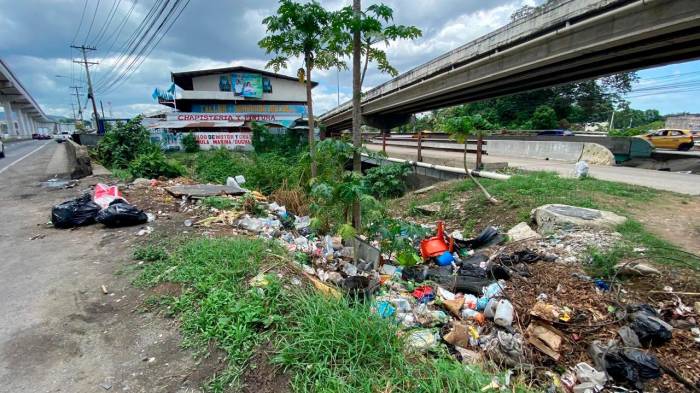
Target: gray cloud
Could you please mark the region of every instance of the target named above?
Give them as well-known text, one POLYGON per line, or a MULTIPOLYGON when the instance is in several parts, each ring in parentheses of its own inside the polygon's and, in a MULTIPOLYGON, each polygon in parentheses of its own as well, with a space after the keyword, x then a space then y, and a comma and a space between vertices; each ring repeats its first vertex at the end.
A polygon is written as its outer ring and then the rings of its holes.
MULTIPOLYGON (((265 35, 262 19, 276 11, 277 0, 252 0, 222 1, 192 0, 172 29, 150 56, 125 84, 105 94, 97 94, 97 99, 102 99, 107 111, 107 102, 111 102, 115 116, 131 116, 149 108, 158 108, 149 97, 154 87, 165 87, 169 82, 170 72, 241 64, 253 67, 264 67, 267 57, 256 43, 265 35)), ((68 47, 75 34, 85 0, 0 0, 0 54, 48 113, 69 115, 71 111, 69 103, 75 100, 69 93, 70 80, 54 78, 58 74, 84 78, 82 68, 71 63, 71 56, 77 56, 68 47)), ((405 71, 505 24, 514 10, 523 4, 534 4, 537 0, 384 0, 395 10, 395 23, 414 25, 424 30, 420 39, 395 43, 386 49, 390 60, 400 71, 405 71)), ((319 70, 312 77, 321 83, 314 91, 316 111, 320 113, 337 104, 337 79, 339 75, 341 103, 350 97, 351 75, 349 71, 319 70)), ((91 68, 96 82, 102 81, 119 53, 120 45, 134 30, 155 0, 139 0, 111 54, 106 52, 111 43, 104 38, 93 55, 102 65, 91 68)), ((76 42, 92 44, 104 24, 114 0, 101 0, 90 37, 84 40, 98 0, 89 0, 83 23, 76 42)), ((106 31, 105 37, 115 30, 132 4, 132 0, 121 0, 118 11, 106 31)), ((381 74, 370 66, 365 83, 366 89, 390 79, 389 75, 381 74)), ((336 9, 350 4, 350 0, 330 0, 321 2, 326 7, 336 9)), ((283 72, 292 75, 301 64, 297 59, 283 72)), ((365 6, 377 1, 363 1, 365 6)))

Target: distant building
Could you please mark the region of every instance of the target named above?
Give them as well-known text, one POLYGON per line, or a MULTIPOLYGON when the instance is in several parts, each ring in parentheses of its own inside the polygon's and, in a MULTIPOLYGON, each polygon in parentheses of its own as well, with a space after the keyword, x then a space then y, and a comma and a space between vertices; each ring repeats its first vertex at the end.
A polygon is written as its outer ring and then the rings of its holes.
POLYGON ((251 127, 253 122, 265 124, 273 132, 285 132, 290 129, 298 129, 298 124, 305 118, 307 113, 305 85, 296 78, 251 68, 240 66, 225 68, 171 73, 171 79, 174 85, 167 91, 155 90, 154 95, 162 105, 170 106, 174 111, 165 113, 165 118, 150 118, 145 125, 151 129, 152 139, 167 149, 178 150, 181 146, 180 141, 185 132, 194 132, 202 149, 224 146, 231 149, 250 149, 252 140, 251 127), (175 86, 180 89, 176 93, 175 86))
POLYGON ((665 128, 673 129, 677 129, 700 130, 700 114, 687 114, 689 115, 668 116, 665 121, 665 128))

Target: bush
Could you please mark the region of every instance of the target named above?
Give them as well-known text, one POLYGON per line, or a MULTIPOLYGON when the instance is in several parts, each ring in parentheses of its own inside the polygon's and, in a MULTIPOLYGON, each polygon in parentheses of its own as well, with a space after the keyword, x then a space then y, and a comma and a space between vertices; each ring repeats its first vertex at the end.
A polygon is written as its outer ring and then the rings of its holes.
POLYGON ((147 129, 141 125, 141 117, 137 116, 126 123, 117 123, 116 126, 106 133, 99 143, 96 150, 97 158, 102 164, 109 168, 126 169, 131 161, 135 159, 138 155, 145 152, 151 148, 150 139, 150 135, 147 129))
POLYGON ((193 133, 187 133, 184 137, 183 135, 181 142, 183 146, 185 152, 189 153, 193 153, 198 151, 199 149, 198 141, 197 140, 193 133))
POLYGON ((532 128, 538 130, 545 130, 558 128, 559 124, 555 110, 551 107, 546 105, 538 106, 532 116, 531 120, 532 128))
POLYGON ((364 180, 365 187, 369 193, 378 198, 390 198, 402 196, 406 190, 406 178, 412 168, 407 164, 395 163, 397 164, 384 165, 372 168, 367 171, 364 180))
POLYGON ((167 159, 158 146, 151 145, 150 151, 142 154, 138 156, 129 164, 128 169, 131 174, 135 177, 156 178, 161 176, 169 178, 180 176, 184 173, 184 168, 179 164, 167 159))

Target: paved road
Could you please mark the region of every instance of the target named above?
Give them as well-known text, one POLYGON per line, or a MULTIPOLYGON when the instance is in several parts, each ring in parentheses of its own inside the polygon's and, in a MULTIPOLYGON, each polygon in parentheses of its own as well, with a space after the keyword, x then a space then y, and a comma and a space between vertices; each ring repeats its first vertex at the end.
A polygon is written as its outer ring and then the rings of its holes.
MULTIPOLYGON (((664 172, 645 169, 625 167, 590 165, 589 176, 599 179, 649 187, 656 189, 675 192, 690 195, 700 195, 700 175, 664 172)), ((498 163, 507 162, 509 166, 531 171, 554 171, 565 177, 574 177, 574 167, 572 163, 550 160, 542 160, 489 155, 484 157, 484 163, 498 163)), ((423 150, 422 154, 425 162, 462 168, 462 153, 455 151, 423 150)), ((387 146, 387 154, 392 157, 405 159, 416 160, 415 148, 407 148, 392 146, 387 146)), ((365 145, 369 150, 381 151, 381 145, 365 145)))
POLYGON ((19 142, 5 143, 5 158, 0 159, 0 174, 7 168, 15 165, 19 165, 20 162, 24 160, 26 156, 36 150, 44 148, 48 145, 57 143, 51 140, 28 140, 19 142))
POLYGON ((92 177, 82 179, 78 187, 71 189, 43 189, 38 184, 54 169, 46 170, 59 145, 50 141, 17 144, 15 151, 0 161, 16 159, 39 147, 44 146, 17 164, 9 167, 0 175, 0 393, 37 392, 176 392, 181 393, 198 391, 190 387, 199 383, 187 378, 195 367, 191 353, 179 349, 180 338, 177 326, 158 315, 139 312, 147 293, 134 289, 127 278, 113 274, 130 262, 131 247, 138 227, 111 230, 98 225, 71 230, 59 230, 47 225, 52 205, 76 197, 99 179, 92 177), (109 294, 102 294, 102 284, 108 289, 109 294))

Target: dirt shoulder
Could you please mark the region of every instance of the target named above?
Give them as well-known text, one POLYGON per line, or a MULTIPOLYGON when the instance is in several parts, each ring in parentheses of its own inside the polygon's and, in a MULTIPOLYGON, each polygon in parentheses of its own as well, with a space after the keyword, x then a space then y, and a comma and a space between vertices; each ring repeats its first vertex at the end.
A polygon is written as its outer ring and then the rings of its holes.
POLYGON ((0 320, 0 392, 40 391, 47 392, 69 391, 74 392, 121 391, 140 392, 195 392, 202 382, 196 373, 198 366, 191 352, 181 350, 179 330, 174 321, 155 314, 141 312, 140 308, 149 294, 133 288, 126 277, 116 274, 130 257, 132 244, 139 227, 111 230, 98 225, 72 230, 58 230, 47 225, 52 205, 77 196, 99 179, 94 177, 83 179, 74 189, 49 189, 39 187, 39 182, 46 180, 46 165, 56 148, 45 148, 0 176, 0 199, 3 203, 0 225, 0 246, 3 256, 0 266, 0 313, 5 317, 0 320), (102 285, 107 289, 108 294, 103 294, 102 285))

